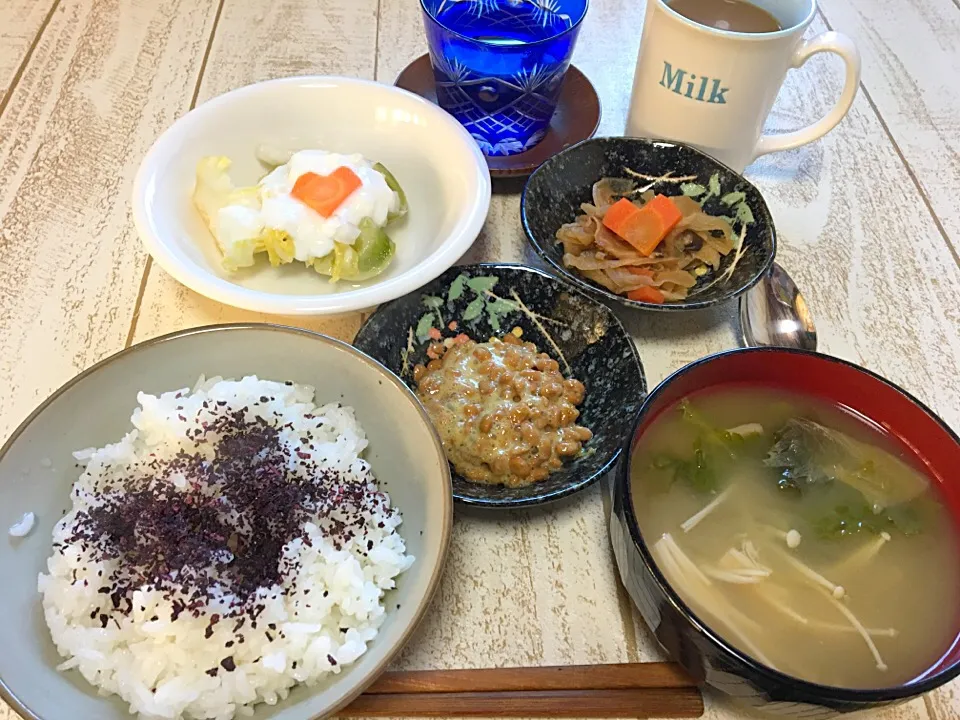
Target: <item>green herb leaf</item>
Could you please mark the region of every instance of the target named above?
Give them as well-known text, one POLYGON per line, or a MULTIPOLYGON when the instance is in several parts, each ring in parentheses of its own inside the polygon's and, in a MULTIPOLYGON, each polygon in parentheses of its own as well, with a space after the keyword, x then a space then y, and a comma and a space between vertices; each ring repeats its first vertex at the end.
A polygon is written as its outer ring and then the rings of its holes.
POLYGON ((693 444, 693 455, 691 459, 687 460, 664 454, 655 457, 652 463, 652 468, 663 471, 667 470, 672 471, 670 484, 680 481, 686 484, 698 493, 716 492, 718 484, 718 478, 704 450, 699 437, 693 444))
POLYGON ((682 481, 698 493, 715 493, 722 484, 722 478, 727 477, 738 462, 746 458, 763 459, 769 445, 769 439, 762 433, 745 436, 712 426, 689 401, 683 400, 679 407, 685 421, 696 429, 697 435, 689 457, 676 457, 663 454, 654 458, 653 468, 660 470, 672 470, 673 482, 682 481))
POLYGON ((702 185, 695 183, 684 183, 680 185, 681 193, 685 196, 695 198, 707 192, 707 188, 702 185))
POLYGON ((467 306, 463 314, 462 319, 463 321, 468 322, 476 319, 482 314, 485 304, 485 300, 482 296, 478 296, 467 306))
POLYGON ((447 298, 448 302, 453 302, 461 297, 465 288, 467 280, 467 275, 460 273, 451 284, 449 288, 447 298))
POLYGON ((444 302, 443 298, 436 296, 431 296, 427 295, 422 297, 422 303, 425 307, 433 309, 437 309, 441 307, 444 302))
POLYGON ((689 481, 694 490, 698 492, 708 492, 716 490, 717 484, 717 478, 706 458, 701 442, 698 438, 694 445, 694 456, 691 467, 689 467, 689 481))
POLYGON ((433 312, 428 312, 421 317, 416 327, 415 333, 419 342, 425 342, 429 337, 430 330, 434 329, 434 325, 433 323, 435 316, 433 312))
POLYGON ((745 193, 738 191, 728 193, 721 198, 721 202, 727 206, 731 206, 744 201, 746 197, 745 193))
MULTIPOLYGON (((710 425, 690 403, 687 399, 680 402, 680 410, 684 419, 700 430, 700 438, 704 438, 717 450, 730 459, 737 458, 733 445, 736 441, 732 434, 710 425)), ((735 436, 741 440, 740 436, 735 436)))
POLYGON ((741 202, 736 208, 736 216, 739 221, 745 225, 748 225, 754 223, 755 219, 751 209, 746 202, 741 202))
POLYGON ((865 503, 851 503, 837 506, 830 512, 816 519, 812 524, 817 535, 824 539, 838 539, 866 533, 877 535, 883 532, 897 533, 907 536, 919 534, 922 530, 922 520, 916 509, 909 504, 901 505, 875 513, 872 508, 865 503))
POLYGON ((477 294, 483 294, 492 290, 498 282, 498 278, 494 276, 478 276, 466 280, 467 286, 477 294))
POLYGON ((836 540, 870 534, 877 535, 886 532, 892 535, 910 536, 922 533, 926 527, 936 523, 938 517, 943 511, 940 501, 928 491, 908 501, 882 508, 868 502, 856 489, 841 482, 835 482, 826 486, 820 486, 817 493, 804 494, 802 501, 803 515, 814 532, 823 539, 836 540))

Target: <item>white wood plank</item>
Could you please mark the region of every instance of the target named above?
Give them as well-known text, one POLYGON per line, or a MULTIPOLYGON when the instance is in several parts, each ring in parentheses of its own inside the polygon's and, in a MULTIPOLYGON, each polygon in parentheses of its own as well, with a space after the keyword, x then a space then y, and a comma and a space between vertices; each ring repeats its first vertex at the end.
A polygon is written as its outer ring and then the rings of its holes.
POLYGON ((7 92, 27 58, 47 17, 54 5, 54 0, 6 0, 0 7, 0 107, 2 107, 7 92))
POLYGON ((929 694, 926 699, 928 709, 933 717, 937 720, 953 720, 960 715, 960 682, 956 681, 940 689, 929 694))
MULTIPOLYGON (((954 249, 954 259, 958 262, 957 252, 960 248, 960 197, 955 191, 956 178, 960 176, 960 57, 960 8, 954 0, 821 0, 822 11, 832 26, 854 38, 863 54, 863 83, 927 197, 954 249)), ((904 178, 906 186, 913 184, 911 178, 904 178)))
MULTIPOLYGON (((226 0, 211 50, 198 98, 200 102, 238 87, 269 78, 305 74, 325 74, 370 78, 374 77, 377 18, 377 0, 226 0)), ((181 286, 157 266, 151 265, 134 337, 137 341, 185 327, 230 322, 271 322, 304 327, 350 341, 363 320, 360 313, 313 319, 261 315, 219 305, 181 286)))
POLYGON ((0 328, 0 377, 9 391, 0 396, 0 423, 5 434, 44 396, 75 373, 123 346, 145 259, 128 218, 128 194, 138 162, 157 132, 189 104, 216 6, 177 0, 140 4, 63 0, 0 120, 0 328))
POLYGON ((240 86, 272 78, 301 75, 340 75, 372 79, 374 70, 377 20, 377 1, 370 0, 225 0, 198 98, 200 102, 240 86))

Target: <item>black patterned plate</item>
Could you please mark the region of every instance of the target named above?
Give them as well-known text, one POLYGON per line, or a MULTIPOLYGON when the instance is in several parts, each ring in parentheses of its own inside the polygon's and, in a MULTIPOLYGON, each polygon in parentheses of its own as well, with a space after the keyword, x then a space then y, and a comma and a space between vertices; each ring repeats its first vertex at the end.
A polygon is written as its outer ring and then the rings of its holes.
POLYGON ((552 501, 584 489, 613 467, 646 393, 644 373, 634 342, 609 308, 548 274, 521 265, 479 264, 452 268, 420 290, 381 306, 366 322, 353 342, 356 347, 387 366, 414 390, 413 366, 426 361, 429 328, 443 328, 446 337, 462 332, 481 342, 520 327, 524 341, 530 341, 557 360, 564 374, 583 381, 586 391, 578 423, 589 428, 594 434, 582 453, 544 480, 519 489, 471 482, 454 472, 453 499, 466 504, 489 507, 515 507, 552 501), (455 331, 447 330, 450 320, 458 323, 455 331))
POLYGON ((759 190, 739 174, 696 149, 679 143, 639 138, 593 138, 569 148, 549 159, 532 174, 524 189, 521 206, 522 223, 529 241, 537 253, 563 277, 585 290, 633 307, 662 311, 676 311, 702 309, 737 297, 757 283, 772 266, 776 250, 776 233, 771 215, 759 190), (718 270, 701 277, 684 300, 659 304, 632 300, 608 290, 563 265, 563 247, 556 239, 557 230, 580 214, 581 203, 591 201, 593 184, 604 177, 629 177, 628 170, 638 173, 637 186, 647 186, 664 195, 686 194, 700 201, 708 214, 730 217, 736 238, 742 238, 741 244, 723 259, 718 270))

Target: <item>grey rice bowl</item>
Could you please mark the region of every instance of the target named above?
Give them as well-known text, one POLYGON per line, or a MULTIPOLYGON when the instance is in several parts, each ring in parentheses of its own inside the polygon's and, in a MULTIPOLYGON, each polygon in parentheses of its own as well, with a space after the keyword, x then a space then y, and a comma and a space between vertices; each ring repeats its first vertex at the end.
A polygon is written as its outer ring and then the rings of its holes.
POLYGON ((0 451, 0 523, 12 530, 0 547, 6 582, 0 588, 0 607, 13 622, 0 623, 0 696, 24 717, 48 720, 69 716, 81 720, 139 717, 269 718, 299 720, 332 714, 362 692, 411 636, 436 587, 447 548, 452 515, 449 470, 436 434, 410 391, 386 369, 350 346, 314 333, 269 324, 206 327, 157 338, 110 357, 66 384, 27 418, 0 451), (21 518, 33 512, 34 527, 21 518))

